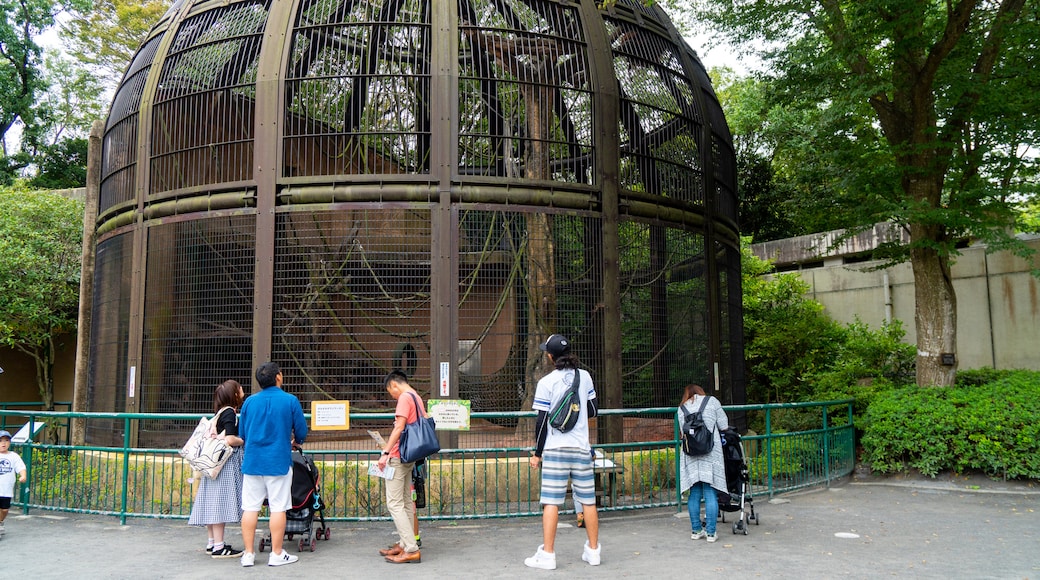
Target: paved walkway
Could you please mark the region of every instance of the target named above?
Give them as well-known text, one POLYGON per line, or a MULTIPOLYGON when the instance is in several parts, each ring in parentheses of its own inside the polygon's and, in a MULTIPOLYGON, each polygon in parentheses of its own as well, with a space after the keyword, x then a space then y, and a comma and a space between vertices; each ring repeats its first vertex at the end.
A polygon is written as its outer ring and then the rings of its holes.
MULTIPOLYGON (((13 511, 7 521, 7 534, 0 542, 0 578, 71 579, 328 578, 367 578, 391 575, 396 578, 683 578, 875 578, 879 577, 1040 579, 1040 490, 1031 484, 1004 484, 983 479, 910 480, 857 478, 823 489, 787 494, 773 500, 759 496, 755 506, 762 522, 745 535, 732 535, 730 524, 719 524, 720 540, 714 544, 689 539, 689 520, 672 508, 608 513, 601 518, 602 566, 592 568, 580 560, 585 531, 571 526, 571 516, 565 516, 557 535, 557 571, 530 570, 522 562, 539 545, 540 519, 422 522, 422 564, 398 565, 387 564, 375 552, 393 541, 391 522, 333 522, 331 540, 318 542, 316 551, 302 553, 298 563, 278 568, 266 567, 267 554, 258 554, 256 568, 242 568, 237 559, 214 560, 204 554, 205 532, 179 521, 133 519, 121 527, 117 518, 35 511, 27 516, 13 511)), ((230 528, 229 539, 234 546, 242 547, 238 528, 230 528)), ((295 544, 286 545, 295 554, 295 544)))

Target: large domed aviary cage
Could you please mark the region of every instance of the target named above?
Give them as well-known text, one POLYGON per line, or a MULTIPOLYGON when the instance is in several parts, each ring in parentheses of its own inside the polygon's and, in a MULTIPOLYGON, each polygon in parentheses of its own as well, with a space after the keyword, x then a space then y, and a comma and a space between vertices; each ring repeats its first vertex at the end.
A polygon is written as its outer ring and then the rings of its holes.
MULTIPOLYGON (((550 332, 566 334, 596 381, 603 408, 675 405, 685 384, 699 382, 727 403, 744 403, 735 156, 724 117, 702 65, 660 8, 625 0, 603 7, 590 0, 308 0, 184 1, 175 2, 140 47, 116 92, 103 137, 87 405, 90 411, 208 412, 215 384, 232 377, 253 390, 253 368, 270 359, 283 366, 286 389, 302 400, 347 399, 353 411, 389 410, 381 379, 391 368, 404 368, 420 391, 432 397, 470 399, 474 411, 529 410, 536 380, 549 370, 538 346, 550 332)), ((623 438, 620 422, 599 424, 599 440, 623 438)), ((91 430, 87 439, 102 439, 120 432, 122 423, 91 430)), ((162 434, 141 426, 138 443, 163 443, 162 434)))

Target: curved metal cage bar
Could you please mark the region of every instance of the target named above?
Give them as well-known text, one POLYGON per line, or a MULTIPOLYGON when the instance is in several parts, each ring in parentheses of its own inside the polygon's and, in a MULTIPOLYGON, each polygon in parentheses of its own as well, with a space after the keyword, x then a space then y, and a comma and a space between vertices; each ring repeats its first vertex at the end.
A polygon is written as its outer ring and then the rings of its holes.
MULTIPOLYGON (((255 0, 217 2, 182 0, 161 17, 132 61, 114 98, 103 138, 88 405, 90 411, 209 412, 214 385, 229 377, 249 385, 253 367, 274 359, 284 368, 285 388, 305 402, 346 398, 360 412, 389 409, 381 377, 398 367, 429 397, 467 399, 475 412, 529 410, 534 384, 548 369, 538 345, 551 332, 568 334, 607 408, 672 405, 686 383, 701 383, 730 405, 744 402, 735 157, 725 119, 702 65, 660 8, 629 0, 601 8, 589 0, 255 0)), ((503 418, 471 426, 525 438, 526 422, 503 418)), ((174 445, 183 435, 140 425, 142 443, 174 445)), ((620 419, 608 416, 598 426, 600 442, 624 437, 620 419)), ((90 431, 95 439, 122 436, 114 426, 90 431)))

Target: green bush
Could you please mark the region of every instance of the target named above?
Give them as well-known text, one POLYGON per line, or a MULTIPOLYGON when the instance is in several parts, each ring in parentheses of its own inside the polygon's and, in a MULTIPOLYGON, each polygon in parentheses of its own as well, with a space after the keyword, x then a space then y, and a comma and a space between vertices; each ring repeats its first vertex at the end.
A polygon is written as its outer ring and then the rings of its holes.
MULTIPOLYGON (((796 479, 804 474, 808 465, 812 463, 814 455, 819 454, 819 447, 815 445, 805 436, 795 436, 791 437, 777 437, 769 447, 772 453, 761 452, 749 461, 749 470, 755 477, 754 485, 766 485, 770 465, 772 468, 772 476, 776 478, 796 479)), ((782 435, 784 431, 778 431, 776 435, 782 435)))
MULTIPOLYGON (((751 403, 777 403, 856 398, 855 415, 862 415, 874 394, 914 381, 915 346, 903 342, 905 333, 900 322, 895 321, 875 331, 859 320, 843 325, 833 320, 825 313, 821 304, 808 296, 809 285, 796 274, 776 274, 766 277, 772 270, 771 264, 754 256, 745 244, 742 248, 743 315, 745 334, 745 358, 747 362, 747 401, 751 403)), ((797 429, 797 424, 783 424, 784 428, 797 429)), ((794 413, 789 418, 797 419, 800 414, 794 413)))
POLYGON ((991 367, 983 367, 978 369, 958 370, 955 383, 959 386, 978 386, 1004 379, 1016 372, 1010 369, 1004 369, 998 370, 991 367))
POLYGON ((110 470, 110 465, 102 461, 84 461, 83 454, 55 449, 53 450, 34 450, 32 458, 32 473, 29 481, 32 502, 46 505, 87 510, 100 510, 113 509, 119 494, 118 484, 110 484, 115 474, 110 470))
POLYGON ((865 460, 876 472, 889 473, 911 468, 933 477, 943 470, 961 472, 978 470, 995 477, 1040 479, 1040 371, 1013 371, 994 381, 984 384, 959 384, 944 388, 904 388, 878 394, 866 413, 862 442, 865 460))
POLYGON ((632 483, 640 487, 633 492, 649 496, 653 496, 666 489, 675 489, 675 450, 669 448, 641 450, 633 452, 621 458, 621 464, 628 473, 638 474, 638 480, 632 483))

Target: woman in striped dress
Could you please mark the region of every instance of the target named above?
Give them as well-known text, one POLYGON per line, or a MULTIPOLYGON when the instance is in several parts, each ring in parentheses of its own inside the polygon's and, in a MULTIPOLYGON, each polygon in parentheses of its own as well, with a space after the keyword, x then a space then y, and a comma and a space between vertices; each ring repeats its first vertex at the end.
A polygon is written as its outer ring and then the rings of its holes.
MULTIPOLYGON (((691 384, 686 387, 681 407, 685 405, 686 413, 696 413, 705 397, 708 397, 702 415, 705 426, 714 430, 712 451, 705 455, 694 457, 680 452, 680 461, 681 489, 689 492, 688 501, 688 510, 692 531, 691 540, 706 538, 709 543, 717 540, 716 527, 719 509, 716 491, 727 492, 727 487, 720 432, 729 427, 727 416, 716 398, 706 395, 702 387, 691 384), (700 505, 702 497, 705 505, 705 525, 702 529, 700 515, 700 505)), ((676 411, 680 426, 683 421, 683 412, 681 408, 676 411)))
POLYGON ((225 434, 226 441, 234 451, 215 479, 199 475, 200 482, 189 520, 189 526, 206 526, 208 533, 206 552, 214 558, 227 558, 240 557, 243 551, 234 549, 224 541, 225 524, 240 522, 242 517, 241 501, 243 484, 241 447, 244 441, 238 437, 238 423, 237 412, 245 398, 243 387, 236 380, 227 380, 216 388, 214 395, 214 411, 218 412, 216 431, 225 434))

